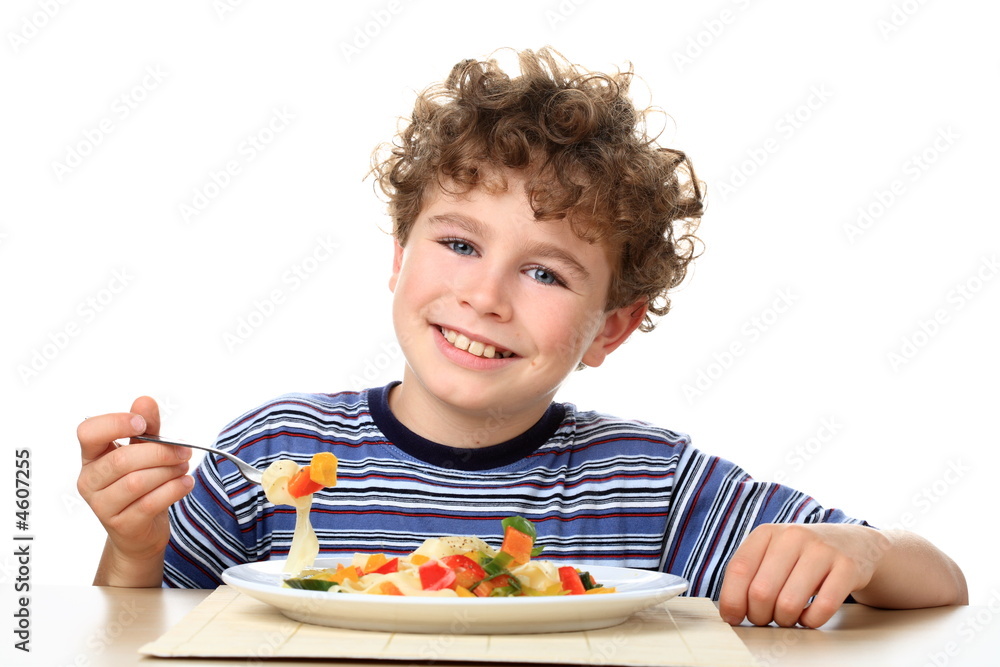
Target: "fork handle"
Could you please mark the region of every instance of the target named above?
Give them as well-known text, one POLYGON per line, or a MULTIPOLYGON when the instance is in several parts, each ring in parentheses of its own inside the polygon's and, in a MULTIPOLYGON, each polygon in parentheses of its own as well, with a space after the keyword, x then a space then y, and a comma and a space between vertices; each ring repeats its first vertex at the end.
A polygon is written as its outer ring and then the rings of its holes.
POLYGON ((131 436, 133 439, 138 440, 164 444, 174 445, 197 449, 210 452, 215 451, 211 448, 199 445, 192 444, 177 440, 167 440, 157 435, 147 434, 143 434, 143 435, 131 436))

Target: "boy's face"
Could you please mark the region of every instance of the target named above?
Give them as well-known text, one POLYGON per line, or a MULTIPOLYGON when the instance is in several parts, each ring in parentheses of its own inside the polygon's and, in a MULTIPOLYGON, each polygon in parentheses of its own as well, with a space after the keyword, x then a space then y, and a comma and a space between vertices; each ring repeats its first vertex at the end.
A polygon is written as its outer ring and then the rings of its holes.
POLYGON ((552 399, 558 387, 581 362, 595 367, 638 326, 645 311, 641 304, 609 312, 604 309, 613 269, 604 246, 580 240, 566 221, 535 221, 521 179, 509 172, 507 190, 492 194, 479 187, 460 197, 433 188, 403 247, 396 246, 390 287, 394 293, 393 317, 398 338, 407 361, 402 392, 408 399, 474 417, 492 415, 495 420, 523 418, 537 421, 552 399))

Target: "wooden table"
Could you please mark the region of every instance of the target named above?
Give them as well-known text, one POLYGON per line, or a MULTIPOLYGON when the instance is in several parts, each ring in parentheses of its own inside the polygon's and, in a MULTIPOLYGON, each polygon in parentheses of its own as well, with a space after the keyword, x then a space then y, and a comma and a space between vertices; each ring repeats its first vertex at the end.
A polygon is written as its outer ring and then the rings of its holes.
MULTIPOLYGON (((818 630, 742 626, 735 631, 762 665, 790 665, 808 667, 812 665, 938 667, 961 665, 1000 665, 1000 594, 987 605, 899 611, 878 610, 859 605, 845 605, 829 624, 818 630)), ((138 647, 158 637, 198 604, 211 591, 201 590, 130 589, 82 586, 40 586, 31 591, 30 611, 31 653, 26 653, 12 648, 17 636, 7 630, 2 666, 79 667, 141 665, 222 667, 226 665, 247 665, 247 660, 164 660, 139 656, 138 647)), ((264 667, 303 666, 304 662, 266 661, 264 667)), ((353 663, 340 662, 343 667, 353 663)))

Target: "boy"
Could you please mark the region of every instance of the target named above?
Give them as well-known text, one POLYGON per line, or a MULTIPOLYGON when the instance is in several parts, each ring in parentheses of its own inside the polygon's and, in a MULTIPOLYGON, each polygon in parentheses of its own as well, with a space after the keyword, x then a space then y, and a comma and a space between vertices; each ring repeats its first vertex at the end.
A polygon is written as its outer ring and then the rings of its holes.
MULTIPOLYGON (((848 598, 887 608, 966 603, 963 574, 948 557, 914 534, 880 532, 785 486, 754 481, 735 465, 697 451, 682 434, 553 402, 557 388, 576 367, 599 365, 637 329, 648 330, 669 308, 666 292, 681 282, 693 253, 693 232, 702 210, 701 192, 685 154, 657 146, 642 130, 642 116, 626 98, 631 72, 611 76, 582 71, 548 49, 520 52, 521 76, 510 78, 491 61, 458 63, 445 83, 420 95, 410 123, 374 170, 388 199, 396 239, 391 278, 394 327, 406 360, 402 382, 361 392, 284 396, 242 416, 222 431, 217 444, 261 468, 282 457, 305 463, 315 451, 328 450, 339 456, 341 484, 315 495, 312 516, 324 554, 411 552, 426 537, 451 534, 492 535, 500 518, 517 513, 534 520, 547 559, 665 570, 689 579, 689 594, 716 597, 726 621, 818 627, 848 598)), ((207 456, 193 478, 186 476, 188 450, 152 444, 115 448, 112 440, 160 429, 156 403, 140 397, 129 412, 88 419, 77 430, 84 458, 78 486, 109 534, 96 585, 212 587, 225 567, 287 554, 295 515, 267 502, 259 486, 246 483, 229 463, 207 456)))

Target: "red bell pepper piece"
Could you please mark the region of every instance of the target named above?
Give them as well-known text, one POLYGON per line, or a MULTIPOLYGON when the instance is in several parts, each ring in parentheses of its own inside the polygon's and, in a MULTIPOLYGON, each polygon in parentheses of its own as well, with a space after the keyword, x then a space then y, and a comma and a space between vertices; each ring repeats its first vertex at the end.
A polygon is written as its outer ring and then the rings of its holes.
POLYGON ((373 571, 373 573, 382 574, 389 574, 398 572, 399 558, 393 558, 373 571))
POLYGON ((558 567, 558 572, 562 586, 571 595, 585 594, 585 589, 578 572, 571 566, 558 567))
POLYGON ((432 559, 422 565, 418 568, 422 589, 431 591, 440 590, 452 587, 456 582, 457 577, 454 571, 447 567, 437 560, 432 559))
POLYGON ((486 573, 475 561, 464 555, 459 554, 446 556, 440 559, 442 564, 446 566, 455 572, 457 585, 471 590, 479 582, 486 578, 486 573))

